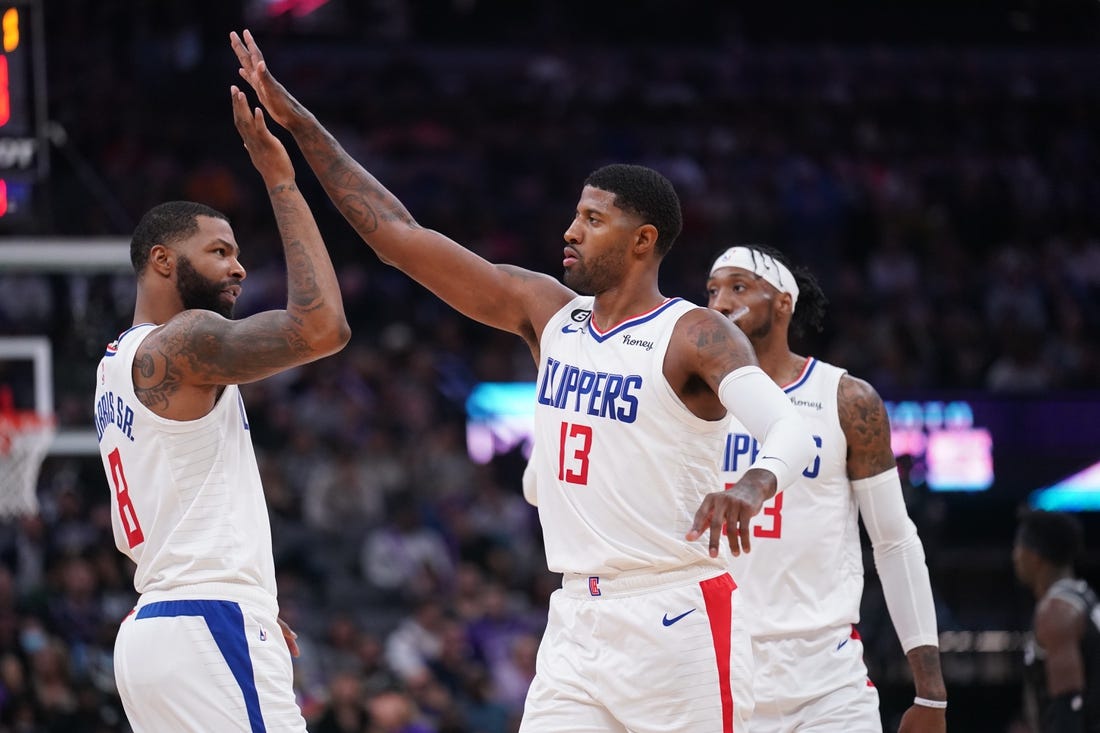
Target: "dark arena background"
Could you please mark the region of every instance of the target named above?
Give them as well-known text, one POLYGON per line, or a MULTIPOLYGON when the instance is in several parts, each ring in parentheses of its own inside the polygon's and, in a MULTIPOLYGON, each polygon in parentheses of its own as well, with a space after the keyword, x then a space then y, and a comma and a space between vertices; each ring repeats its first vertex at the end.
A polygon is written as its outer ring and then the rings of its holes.
MULTIPOLYGON (((697 0, 584 3, 573 0, 160 0, 0 2, 0 409, 54 415, 58 426, 35 481, 33 447, 0 439, 0 732, 123 733, 128 730, 111 676, 113 634, 133 603, 132 569, 111 540, 109 493, 96 447, 91 403, 96 362, 134 312, 128 236, 144 210, 166 199, 197 199, 230 215, 248 273, 238 315, 285 304, 282 252, 266 195, 232 125, 229 86, 240 82, 227 34, 248 27, 256 34, 276 75, 427 225, 492 259, 559 275, 562 239, 586 173, 613 160, 651 165, 674 181, 684 206, 685 229, 662 269, 662 290, 705 304, 702 281, 715 254, 735 242, 770 242, 814 270, 830 302, 825 330, 794 345, 873 383, 889 405, 908 506, 923 541, 936 598, 950 730, 968 733, 1028 733, 1022 718, 1022 644, 1034 603, 1014 579, 1010 555, 1017 513, 1028 505, 1073 510, 1085 525, 1088 548, 1077 569, 1096 586, 1100 570, 1100 2, 1088 1, 731 3, 697 0)), ((313 732, 504 733, 515 730, 555 577, 545 570, 537 516, 521 497, 526 417, 510 400, 535 378, 523 341, 466 320, 370 254, 293 150, 298 174, 338 268, 354 339, 340 355, 244 388, 271 513, 282 613, 300 635, 295 684, 313 732)), ((860 629, 888 732, 912 700, 912 688, 864 537, 866 580, 860 629)))

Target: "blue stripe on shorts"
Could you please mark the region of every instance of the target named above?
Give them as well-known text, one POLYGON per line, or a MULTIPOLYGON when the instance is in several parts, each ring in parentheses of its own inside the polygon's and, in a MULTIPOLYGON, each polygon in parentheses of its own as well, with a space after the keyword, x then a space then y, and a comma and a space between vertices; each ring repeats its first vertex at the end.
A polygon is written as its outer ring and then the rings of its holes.
POLYGON ((205 620, 209 630, 231 671, 243 694, 252 733, 266 733, 266 727, 263 720, 244 628, 243 615, 238 604, 219 600, 173 600, 149 603, 138 610, 136 619, 160 617, 199 616, 205 620))

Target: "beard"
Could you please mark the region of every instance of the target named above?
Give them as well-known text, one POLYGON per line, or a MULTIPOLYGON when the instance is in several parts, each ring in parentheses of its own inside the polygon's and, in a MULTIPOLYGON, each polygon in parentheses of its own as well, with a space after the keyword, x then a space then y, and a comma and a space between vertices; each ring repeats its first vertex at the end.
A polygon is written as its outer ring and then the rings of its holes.
POLYGON ((196 309, 209 310, 219 314, 226 318, 232 318, 234 306, 233 302, 227 302, 222 299, 221 294, 227 284, 220 282, 213 282, 200 275, 186 256, 180 256, 177 261, 177 287, 184 309, 196 309))
POLYGON ((619 274, 624 271, 625 252, 612 251, 590 261, 580 260, 571 268, 564 272, 563 281, 570 288, 583 295, 596 295, 611 288, 618 283, 619 274))
POLYGON ((748 327, 743 329, 751 342, 755 343, 759 341, 763 341, 770 333, 772 329, 772 319, 769 317, 757 325, 748 327))

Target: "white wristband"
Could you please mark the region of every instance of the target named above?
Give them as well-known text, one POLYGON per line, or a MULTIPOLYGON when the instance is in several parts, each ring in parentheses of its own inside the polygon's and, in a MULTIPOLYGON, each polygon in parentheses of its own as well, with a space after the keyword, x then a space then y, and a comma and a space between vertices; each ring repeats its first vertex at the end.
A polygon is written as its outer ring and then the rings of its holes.
POLYGON ((934 700, 916 696, 914 699, 914 705, 938 709, 947 709, 947 701, 934 700))

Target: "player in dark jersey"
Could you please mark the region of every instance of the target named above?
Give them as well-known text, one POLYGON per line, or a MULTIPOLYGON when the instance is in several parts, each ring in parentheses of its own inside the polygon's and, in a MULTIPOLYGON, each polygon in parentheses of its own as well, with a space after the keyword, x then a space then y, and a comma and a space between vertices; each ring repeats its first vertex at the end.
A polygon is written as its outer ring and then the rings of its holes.
POLYGON ((1082 528, 1075 518, 1064 513, 1033 511, 1023 516, 1019 524, 1013 548, 1013 562, 1017 577, 1035 596, 1037 604, 1025 652, 1025 704, 1030 723, 1035 733, 1100 733, 1100 602, 1088 583, 1075 575, 1074 562, 1084 545, 1082 528))

